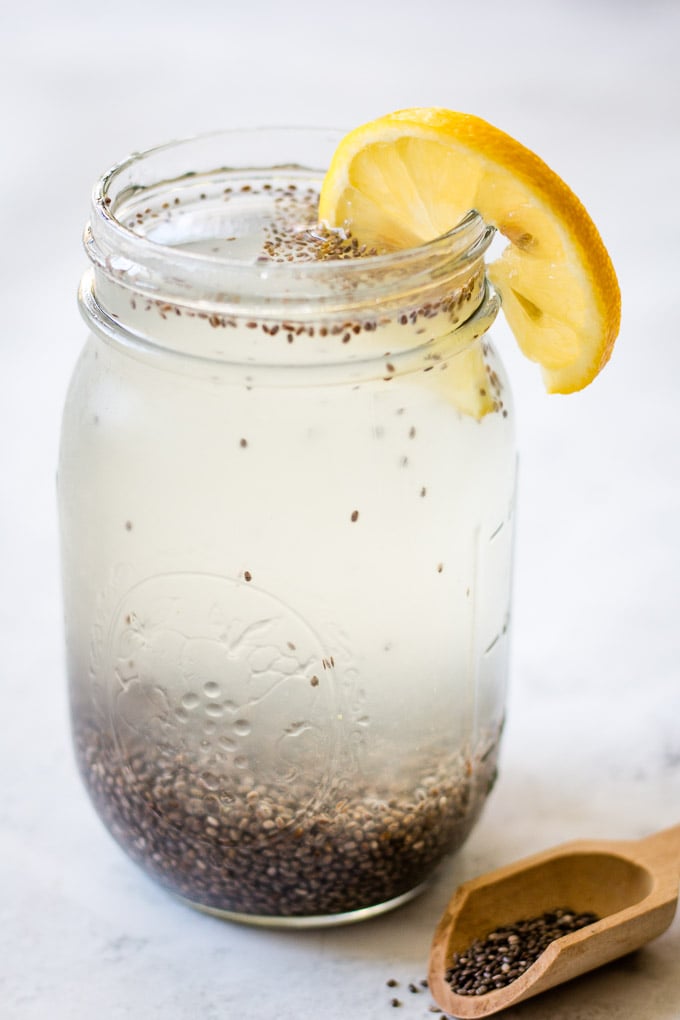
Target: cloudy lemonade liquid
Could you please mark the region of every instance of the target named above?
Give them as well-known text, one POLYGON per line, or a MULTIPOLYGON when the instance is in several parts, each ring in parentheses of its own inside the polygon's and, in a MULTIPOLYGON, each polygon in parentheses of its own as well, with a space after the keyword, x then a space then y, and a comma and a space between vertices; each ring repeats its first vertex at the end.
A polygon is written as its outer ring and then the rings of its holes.
POLYGON ((514 481, 512 418, 504 376, 484 332, 496 311, 484 283, 483 251, 425 289, 385 266, 380 285, 393 286, 387 301, 368 297, 362 271, 378 261, 346 236, 315 225, 320 175, 295 168, 268 172, 221 171, 121 189, 102 206, 139 239, 196 256, 197 272, 221 266, 218 300, 152 290, 142 272, 89 236, 95 267, 80 295, 93 331, 75 373, 65 417, 60 470, 66 603, 74 728, 79 766, 99 813, 121 846, 161 883, 196 905, 231 916, 298 924, 382 909, 414 893, 440 859, 464 840, 493 781, 505 689, 514 481), (258 300, 231 277, 245 264, 258 270, 258 300), (288 297, 281 297, 280 274, 287 274, 288 297))

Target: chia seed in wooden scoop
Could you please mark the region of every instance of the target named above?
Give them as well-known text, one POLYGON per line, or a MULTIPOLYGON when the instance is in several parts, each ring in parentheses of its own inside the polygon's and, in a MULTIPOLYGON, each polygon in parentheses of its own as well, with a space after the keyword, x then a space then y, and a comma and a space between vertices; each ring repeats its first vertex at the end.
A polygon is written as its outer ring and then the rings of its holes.
MULTIPOLYGON (((438 1006, 456 1018, 483 1018, 637 949, 669 928, 676 910, 680 872, 680 825, 637 841, 580 841, 558 846, 464 883, 457 889, 438 925, 430 951, 429 988, 438 1006), (471 982, 480 991, 457 994, 446 977, 456 954, 464 956, 475 940, 482 941, 500 928, 513 929, 518 923, 554 913, 558 907, 579 914, 594 913, 599 919, 553 940, 518 977, 501 987, 493 987, 493 981, 471 982)), ((467 967, 484 966, 484 952, 470 958, 467 967)))

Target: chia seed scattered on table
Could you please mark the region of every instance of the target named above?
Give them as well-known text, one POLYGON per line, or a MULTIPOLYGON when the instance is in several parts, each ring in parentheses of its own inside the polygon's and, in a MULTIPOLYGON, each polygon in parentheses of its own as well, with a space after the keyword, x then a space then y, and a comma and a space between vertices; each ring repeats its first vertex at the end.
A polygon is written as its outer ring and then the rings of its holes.
POLYGON ((474 940, 468 949, 461 953, 454 954, 453 961, 446 974, 446 978, 452 989, 457 995, 483 995, 510 984, 532 965, 553 941, 598 921, 597 915, 590 912, 579 913, 569 908, 558 908, 534 918, 520 920, 510 925, 497 928, 482 939, 474 940))

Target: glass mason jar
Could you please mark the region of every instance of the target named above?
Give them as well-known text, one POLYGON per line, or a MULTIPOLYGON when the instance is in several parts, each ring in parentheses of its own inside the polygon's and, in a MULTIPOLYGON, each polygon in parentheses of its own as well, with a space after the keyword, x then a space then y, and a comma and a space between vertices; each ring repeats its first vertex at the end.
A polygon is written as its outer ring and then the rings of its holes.
POLYGON ((273 130, 214 134, 135 155, 104 176, 96 187, 84 244, 92 265, 82 280, 79 304, 91 332, 73 376, 64 417, 58 482, 72 726, 79 770, 100 816, 119 844, 145 871, 192 905, 233 919, 300 926, 358 919, 400 904, 418 891, 441 859, 465 840, 494 781, 506 685, 515 455, 507 381, 487 335, 499 302, 485 280, 484 254, 493 233, 473 211, 447 235, 417 249, 361 258, 302 261, 280 244, 280 220, 311 219, 320 182, 338 138, 328 131, 273 130))

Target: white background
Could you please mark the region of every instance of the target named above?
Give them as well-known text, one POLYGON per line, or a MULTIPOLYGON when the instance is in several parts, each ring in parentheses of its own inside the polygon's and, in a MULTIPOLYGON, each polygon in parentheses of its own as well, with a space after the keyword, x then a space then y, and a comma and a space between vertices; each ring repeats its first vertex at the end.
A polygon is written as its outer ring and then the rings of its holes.
MULTIPOLYGON (((536 0, 341 2, 168 0, 154 12, 140 3, 12 2, 0 15, 0 1015, 14 1020, 218 1020, 390 1018, 388 977, 402 981, 403 1017, 426 1017, 430 999, 405 992, 403 983, 424 976, 431 932, 450 893, 461 880, 557 842, 581 836, 632 838, 680 821, 679 569, 680 565, 679 340, 680 4, 650 0, 536 0), (623 291, 623 329, 613 359, 601 377, 584 393, 563 399, 544 395, 538 370, 521 359, 504 324, 494 330, 514 382, 521 456, 511 694, 499 783, 470 842, 424 897, 393 915, 349 929, 303 934, 268 933, 220 923, 177 904, 130 865, 99 824, 76 777, 68 735, 54 487, 60 414, 68 379, 85 333, 74 299, 85 260, 79 244, 93 179, 129 151, 203 130, 254 124, 309 124, 347 127, 409 105, 438 105, 475 112, 516 136, 558 170, 588 206, 613 256, 623 291)), ((506 1013, 510 1020, 669 1020, 680 1017, 680 921, 640 953, 506 1013)))

